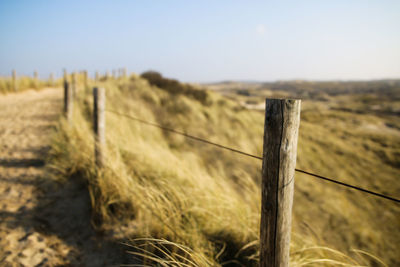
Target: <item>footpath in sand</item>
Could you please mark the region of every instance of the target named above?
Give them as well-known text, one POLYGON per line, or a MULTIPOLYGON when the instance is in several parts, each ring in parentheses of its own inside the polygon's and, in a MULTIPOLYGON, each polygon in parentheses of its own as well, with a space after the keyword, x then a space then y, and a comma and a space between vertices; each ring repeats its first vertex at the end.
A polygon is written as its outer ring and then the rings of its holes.
POLYGON ((61 187, 54 184, 46 176, 45 158, 49 148, 52 133, 62 110, 62 89, 45 89, 40 91, 28 91, 14 94, 0 95, 0 266, 104 266, 117 265, 125 262, 127 255, 124 248, 118 243, 108 241, 93 230, 90 224, 90 199, 84 185, 76 181, 71 181, 61 187))

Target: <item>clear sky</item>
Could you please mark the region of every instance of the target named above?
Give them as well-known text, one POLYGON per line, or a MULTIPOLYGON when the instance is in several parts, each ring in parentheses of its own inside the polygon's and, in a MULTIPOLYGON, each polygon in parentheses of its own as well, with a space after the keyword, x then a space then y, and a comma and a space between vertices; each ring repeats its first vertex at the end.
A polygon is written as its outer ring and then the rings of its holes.
POLYGON ((105 1, 49 1, 38 0, 32 1, 0 0, 0 75, 9 75, 12 69, 16 69, 18 73, 31 75, 36 69, 41 77, 46 77, 52 70, 59 76, 63 67, 70 71, 86 69, 92 74, 96 69, 101 72, 127 66, 128 71, 139 73, 150 69, 160 71, 166 76, 186 81, 203 82, 226 80, 253 80, 268 81, 290 79, 331 80, 400 78, 400 0, 354 1, 350 0, 254 1, 219 0, 215 1, 134 0, 128 1, 109 0, 105 1))

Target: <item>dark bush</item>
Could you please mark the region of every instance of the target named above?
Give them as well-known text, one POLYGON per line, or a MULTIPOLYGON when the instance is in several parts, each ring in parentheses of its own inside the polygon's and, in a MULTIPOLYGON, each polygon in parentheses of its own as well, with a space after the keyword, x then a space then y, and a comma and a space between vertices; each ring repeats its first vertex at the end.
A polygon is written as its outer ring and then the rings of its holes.
POLYGON ((172 79, 165 78, 159 73, 155 71, 148 71, 141 74, 141 77, 147 80, 150 84, 158 87, 172 94, 183 94, 196 100, 203 104, 207 104, 208 96, 207 92, 204 90, 199 90, 188 84, 183 84, 176 80, 172 79))

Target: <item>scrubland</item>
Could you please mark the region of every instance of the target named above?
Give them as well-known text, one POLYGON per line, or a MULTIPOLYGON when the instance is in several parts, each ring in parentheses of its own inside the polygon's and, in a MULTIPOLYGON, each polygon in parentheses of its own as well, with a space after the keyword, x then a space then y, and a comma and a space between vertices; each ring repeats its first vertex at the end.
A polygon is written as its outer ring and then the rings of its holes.
MULTIPOLYGON (((256 266, 258 259, 261 161, 191 140, 110 112, 106 112, 106 163, 103 169, 97 169, 94 164, 94 147, 92 117, 93 102, 90 89, 80 86, 77 92, 72 124, 62 119, 56 129, 48 159, 52 178, 61 184, 70 179, 84 180, 90 194, 92 209, 92 224, 98 231, 118 240, 124 239, 129 246, 129 251, 139 264, 169 266, 256 266)), ((308 94, 303 101, 299 137, 297 167, 394 196, 400 196, 400 119, 395 113, 400 104, 398 88, 392 90, 395 97, 385 97, 373 92, 331 94, 325 91, 316 96, 308 94)), ((400 264, 398 256, 400 236, 400 205, 300 174, 296 174, 291 251, 291 266, 394 266, 400 264)), ((264 112, 253 107, 258 107, 264 97, 300 97, 295 92, 272 88, 253 88, 245 94, 226 88, 222 93, 201 89, 168 81, 163 83, 133 75, 128 78, 102 80, 95 84, 106 88, 106 109, 147 120, 256 155, 262 154, 264 112)))

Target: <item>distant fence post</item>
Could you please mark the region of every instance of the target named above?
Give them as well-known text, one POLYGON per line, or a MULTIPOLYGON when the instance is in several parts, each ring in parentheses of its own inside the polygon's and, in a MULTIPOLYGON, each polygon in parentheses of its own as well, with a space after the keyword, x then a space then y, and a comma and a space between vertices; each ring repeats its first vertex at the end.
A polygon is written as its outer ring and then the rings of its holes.
POLYGON ((38 72, 36 71, 35 70, 33 74, 34 82, 34 88, 37 88, 38 86, 38 72))
POLYGON ((83 72, 84 84, 85 93, 87 92, 88 88, 88 73, 85 69, 83 72))
POLYGON ((12 70, 12 86, 14 91, 17 92, 18 90, 17 84, 17 80, 16 71, 14 70, 12 70))
POLYGON ((67 74, 65 70, 64 72, 64 112, 68 122, 71 123, 72 119, 73 107, 73 93, 72 89, 69 84, 67 78, 67 74))
POLYGON ((53 73, 50 73, 49 78, 49 86, 54 87, 54 77, 53 73))
POLYGON ((76 96, 77 86, 77 79, 76 74, 74 71, 71 75, 71 86, 73 98, 77 97, 76 96))
POLYGON ((93 87, 94 107, 94 123, 95 145, 95 162, 97 166, 101 168, 104 164, 105 160, 104 148, 105 144, 105 89, 101 88, 93 87))
POLYGON ((285 267, 289 266, 290 241, 291 228, 291 217, 293 200, 295 167, 296 163, 298 131, 300 119, 300 108, 301 100, 277 99, 266 99, 264 134, 262 176, 262 200, 260 234, 260 267, 285 267))

